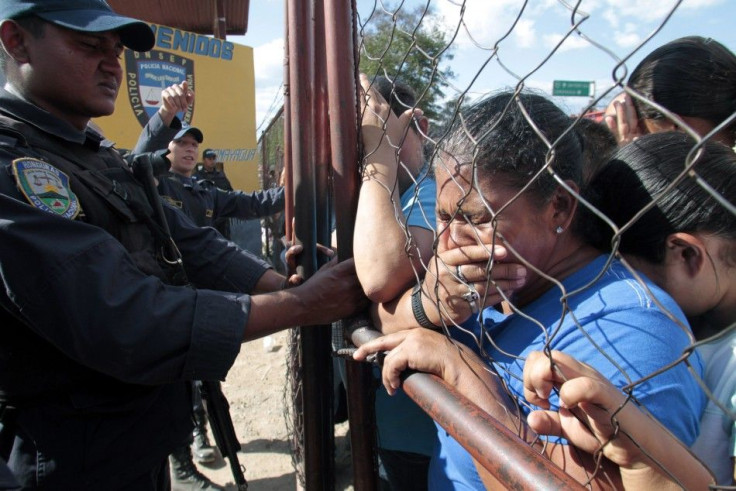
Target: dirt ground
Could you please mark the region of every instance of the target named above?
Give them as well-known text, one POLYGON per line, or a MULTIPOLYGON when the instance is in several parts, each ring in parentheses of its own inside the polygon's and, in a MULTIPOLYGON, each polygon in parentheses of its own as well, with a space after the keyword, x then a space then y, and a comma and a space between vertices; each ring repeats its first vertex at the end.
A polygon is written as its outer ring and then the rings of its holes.
MULTIPOLYGON (((259 339, 243 345, 240 353, 222 386, 229 403, 234 426, 242 447, 239 456, 240 463, 246 467, 245 476, 248 482, 250 491, 273 490, 297 490, 296 476, 292 465, 291 452, 284 415, 283 396, 286 379, 287 333, 283 332, 272 336, 274 343, 273 351, 265 351, 263 340, 259 339)), ((335 426, 336 456, 336 490, 353 490, 346 422, 335 426)), ((236 490, 229 464, 224 459, 219 459, 211 466, 198 465, 200 470, 217 484, 226 485, 228 490, 236 490)))

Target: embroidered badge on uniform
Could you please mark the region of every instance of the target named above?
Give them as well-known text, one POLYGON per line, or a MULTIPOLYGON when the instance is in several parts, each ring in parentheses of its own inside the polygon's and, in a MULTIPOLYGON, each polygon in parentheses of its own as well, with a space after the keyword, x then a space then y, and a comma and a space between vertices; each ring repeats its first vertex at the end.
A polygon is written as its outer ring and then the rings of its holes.
POLYGON ((80 211, 80 204, 77 197, 70 188, 69 178, 65 173, 48 163, 34 158, 19 158, 12 162, 13 173, 19 189, 24 195, 30 204, 42 210, 59 215, 66 218, 72 219, 76 218, 80 211))
POLYGON ((172 197, 164 195, 161 195, 161 199, 162 198, 171 205, 176 207, 180 209, 182 208, 182 201, 173 199, 172 197))

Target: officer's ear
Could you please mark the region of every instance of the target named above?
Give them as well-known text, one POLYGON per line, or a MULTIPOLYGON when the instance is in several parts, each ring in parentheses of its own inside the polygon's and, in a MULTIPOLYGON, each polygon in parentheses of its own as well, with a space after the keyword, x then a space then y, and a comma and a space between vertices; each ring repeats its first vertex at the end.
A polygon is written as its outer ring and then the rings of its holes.
POLYGON ((2 48, 5 52, 5 56, 13 59, 19 63, 25 63, 29 61, 28 51, 26 45, 26 37, 31 35, 22 28, 18 23, 13 20, 8 19, 0 22, 0 41, 2 48))

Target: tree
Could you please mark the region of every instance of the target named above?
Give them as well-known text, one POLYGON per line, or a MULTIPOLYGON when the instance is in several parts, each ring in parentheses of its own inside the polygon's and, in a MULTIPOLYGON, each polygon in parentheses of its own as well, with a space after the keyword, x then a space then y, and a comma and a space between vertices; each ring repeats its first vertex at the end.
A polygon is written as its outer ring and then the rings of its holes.
POLYGON ((445 32, 430 27, 429 18, 432 11, 421 6, 412 11, 400 9, 394 12, 393 16, 380 8, 375 9, 360 30, 360 70, 370 77, 382 75, 392 80, 400 80, 416 90, 419 105, 430 120, 436 120, 441 112, 441 106, 448 80, 454 78, 455 74, 444 63, 453 59, 452 47, 447 45, 445 32))

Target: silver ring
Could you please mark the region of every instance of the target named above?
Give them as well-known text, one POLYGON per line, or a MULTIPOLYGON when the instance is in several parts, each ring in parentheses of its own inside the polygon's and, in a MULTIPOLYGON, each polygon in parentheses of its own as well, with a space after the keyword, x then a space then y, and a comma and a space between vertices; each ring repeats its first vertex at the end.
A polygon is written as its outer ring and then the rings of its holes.
POLYGON ((456 275, 459 280, 464 283, 468 283, 468 281, 466 277, 463 274, 461 270, 461 265, 457 265, 456 268, 456 275))
POLYGON ((468 292, 462 295, 462 298, 468 302, 470 306, 472 314, 477 314, 479 311, 478 301, 480 298, 480 296, 476 289, 471 285, 468 288, 468 292))

